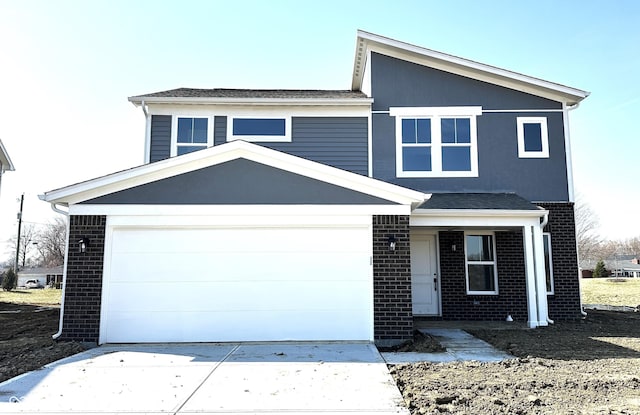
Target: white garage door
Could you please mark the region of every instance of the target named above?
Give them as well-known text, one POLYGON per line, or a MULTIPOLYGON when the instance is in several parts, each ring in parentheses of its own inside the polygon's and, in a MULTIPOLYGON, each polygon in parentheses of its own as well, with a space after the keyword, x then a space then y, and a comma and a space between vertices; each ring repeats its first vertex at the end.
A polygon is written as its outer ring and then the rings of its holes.
POLYGON ((370 229, 366 226, 305 227, 297 226, 284 228, 231 228, 195 229, 113 228, 111 235, 105 272, 100 340, 104 342, 200 342, 226 341, 329 340, 371 340, 373 333, 373 313, 370 229))

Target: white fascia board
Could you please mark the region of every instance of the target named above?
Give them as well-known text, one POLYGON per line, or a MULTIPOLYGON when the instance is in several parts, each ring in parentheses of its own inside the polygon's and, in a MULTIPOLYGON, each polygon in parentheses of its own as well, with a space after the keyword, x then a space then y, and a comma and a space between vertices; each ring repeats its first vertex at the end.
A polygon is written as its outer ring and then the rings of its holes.
POLYGON ((412 212, 410 219, 410 226, 449 227, 473 227, 532 226, 540 224, 540 219, 546 215, 549 211, 543 209, 533 210, 524 210, 472 209, 417 209, 412 212))
POLYGON ((359 90, 362 85, 365 65, 371 64, 367 61, 368 53, 372 51, 396 58, 467 77, 517 90, 572 105, 579 102, 589 96, 589 92, 492 66, 425 48, 359 30, 357 36, 356 56, 354 66, 352 81, 352 90, 359 90))
POLYGON ((129 97, 128 100, 138 107, 143 101, 147 104, 209 104, 242 105, 249 105, 256 106, 265 105, 269 106, 274 105, 299 106, 338 106, 369 105, 373 102, 373 98, 236 98, 214 97, 153 97, 138 96, 134 97, 129 97))
MULTIPOLYGON (((371 220, 371 215, 408 215, 412 212, 410 206, 406 205, 123 205, 79 204, 70 205, 69 215, 105 215, 111 217, 135 217, 142 224, 153 225, 153 220, 144 218, 165 217, 186 218, 175 220, 187 222, 191 220, 196 224, 204 224, 202 217, 222 218, 221 225, 234 223, 231 218, 241 218, 238 223, 251 224, 247 221, 246 217, 255 217, 264 218, 269 217, 278 218, 279 223, 285 218, 293 223, 308 217, 327 218, 321 220, 330 223, 341 223, 353 217, 366 217, 369 224, 371 220)), ((274 220, 263 220, 254 224, 267 224, 274 220)), ((310 219, 304 219, 306 224, 310 219)))
POLYGON ((241 105, 213 105, 197 104, 187 105, 162 103, 150 104, 146 103, 150 115, 192 116, 222 116, 233 117, 237 116, 258 117, 267 116, 280 117, 284 116, 293 117, 366 117, 370 114, 371 108, 371 103, 339 107, 333 106, 310 105, 304 106, 268 105, 261 106, 241 105))
POLYGON ((43 195, 44 201, 70 205, 122 190, 240 158, 253 161, 286 171, 374 196, 400 204, 414 207, 428 199, 430 195, 405 188, 308 160, 239 140, 141 166, 48 192, 43 195))
POLYGON ((13 171, 16 169, 15 168, 4 145, 0 139, 0 166, 2 169, 2 171, 13 171))

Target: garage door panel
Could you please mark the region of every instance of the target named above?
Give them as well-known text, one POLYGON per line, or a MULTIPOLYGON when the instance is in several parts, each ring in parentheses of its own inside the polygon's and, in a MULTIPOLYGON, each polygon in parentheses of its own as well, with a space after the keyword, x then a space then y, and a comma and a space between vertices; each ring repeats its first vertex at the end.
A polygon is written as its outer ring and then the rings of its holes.
POLYGON ((110 255, 105 285, 101 342, 205 341, 318 340, 372 340, 373 313, 370 229, 361 225, 351 227, 241 228, 237 229, 215 228, 201 229, 113 228, 111 232, 110 255))
POLYGON ((135 313, 146 310, 162 312, 246 310, 264 311, 277 310, 300 311, 306 309, 324 310, 329 309, 366 308, 368 298, 360 293, 369 286, 361 282, 351 281, 342 283, 339 290, 328 290, 324 281, 270 281, 268 282, 245 282, 241 283, 229 282, 203 282, 191 284, 173 283, 166 282, 154 284, 154 289, 150 291, 145 283, 121 284, 112 284, 109 294, 109 304, 118 311, 135 313), (139 296, 142 291, 145 296, 139 296))
POLYGON ((247 279, 251 280, 292 279, 296 280, 315 279, 320 275, 323 280, 368 279, 368 274, 360 272, 370 261, 369 254, 325 253, 303 254, 279 253, 243 254, 239 253, 229 254, 180 254, 179 258, 176 254, 127 253, 120 255, 119 260, 113 264, 111 281, 116 282, 138 281, 155 282, 169 279, 183 281, 219 281, 247 279), (283 273, 283 264, 290 270, 301 270, 293 273, 283 273), (139 266, 145 264, 144 268, 139 266))
POLYGON ((361 236, 356 232, 349 232, 350 228, 325 228, 305 227, 303 228, 258 228, 245 229, 241 228, 231 229, 178 229, 174 230, 160 229, 132 229, 118 232, 114 234, 115 252, 183 253, 200 252, 219 252, 224 253, 243 252, 336 252, 336 241, 340 240, 341 252, 351 252, 361 250, 361 236), (175 244, 177 239, 186 242, 183 244, 175 244), (310 233, 314 235, 313 239, 309 238, 310 233))
POLYGON ((137 342, 199 342, 222 341, 291 340, 366 339, 370 336, 369 329, 370 323, 366 318, 358 317, 362 314, 356 309, 337 312, 333 310, 319 311, 309 310, 297 313, 277 312, 259 315, 252 311, 201 312, 167 313, 152 312, 140 313, 138 319, 132 320, 129 313, 115 313, 111 316, 107 333, 110 343, 129 342, 133 336, 137 342), (242 325, 237 324, 237 320, 244 321, 242 325))

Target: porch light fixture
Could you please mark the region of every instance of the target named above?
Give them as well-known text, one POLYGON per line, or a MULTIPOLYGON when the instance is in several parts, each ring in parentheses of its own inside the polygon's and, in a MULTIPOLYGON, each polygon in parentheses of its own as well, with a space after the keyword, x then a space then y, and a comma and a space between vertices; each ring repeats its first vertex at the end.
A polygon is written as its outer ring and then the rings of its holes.
POLYGON ((79 252, 82 253, 86 253, 87 247, 89 246, 89 242, 90 242, 88 237, 83 237, 78 241, 79 245, 79 252))
POLYGON ((388 238, 388 246, 390 251, 395 251, 396 247, 397 241, 394 235, 389 235, 388 238))

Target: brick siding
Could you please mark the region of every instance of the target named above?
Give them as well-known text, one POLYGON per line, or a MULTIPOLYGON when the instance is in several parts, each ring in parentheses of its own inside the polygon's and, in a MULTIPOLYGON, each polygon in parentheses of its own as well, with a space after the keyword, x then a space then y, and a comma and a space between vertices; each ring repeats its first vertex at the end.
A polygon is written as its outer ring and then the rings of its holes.
MULTIPOLYGON (((495 232, 496 244, 499 295, 466 295, 465 257, 464 252, 464 232, 439 232, 441 282, 442 320, 504 320, 509 313, 517 321, 527 321, 528 317, 527 305, 523 239, 522 230, 495 232), (453 243, 457 248, 455 252, 451 248, 453 243)), ((536 203, 549 211, 549 222, 543 231, 551 233, 552 249, 552 261, 554 281, 554 295, 548 295, 549 313, 550 318, 556 320, 576 319, 580 317, 580 300, 573 203, 536 203)))
POLYGON ((439 232, 442 310, 442 318, 446 320, 504 320, 507 315, 511 315, 515 321, 524 321, 528 319, 522 231, 495 232, 498 281, 498 295, 466 295, 466 277, 464 245, 464 231, 439 232), (451 248, 453 244, 457 245, 455 252, 451 248))
POLYGON ((551 249, 554 285, 554 295, 548 295, 549 317, 554 320, 564 320, 581 318, 579 277, 575 228, 574 203, 535 203, 549 211, 549 219, 544 231, 551 234, 551 249))
POLYGON ((62 334, 59 340, 72 340, 86 342, 97 343, 99 338, 100 315, 104 254, 106 216, 79 216, 73 215, 69 217, 70 223, 70 230, 68 240, 67 274, 66 278, 62 334), (78 241, 84 237, 89 238, 90 242, 85 253, 80 253, 78 241))
POLYGON ((409 229, 409 216, 395 216, 379 215, 373 217, 373 244, 374 306, 374 337, 377 344, 382 345, 396 344, 412 338, 413 327, 411 287, 411 275, 409 229), (396 248, 393 252, 389 250, 388 242, 390 234, 396 238, 396 248))

